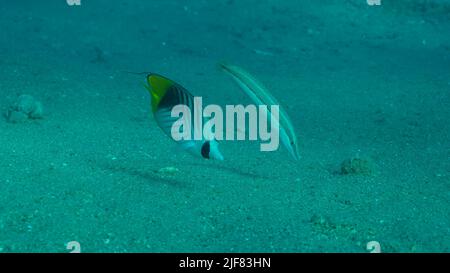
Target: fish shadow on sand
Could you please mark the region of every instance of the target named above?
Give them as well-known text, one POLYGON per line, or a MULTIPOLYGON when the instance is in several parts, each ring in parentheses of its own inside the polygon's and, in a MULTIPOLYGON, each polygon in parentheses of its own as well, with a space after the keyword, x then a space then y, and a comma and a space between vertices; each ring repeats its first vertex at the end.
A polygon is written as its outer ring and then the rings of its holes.
MULTIPOLYGON (((190 183, 187 175, 189 174, 181 170, 180 172, 172 174, 166 174, 159 172, 159 169, 143 169, 124 164, 117 161, 111 162, 95 162, 90 161, 90 165, 96 165, 103 171, 122 174, 132 177, 138 180, 142 180, 154 184, 163 184, 174 187, 188 187, 190 183)), ((244 171, 236 167, 213 164, 209 164, 201 162, 196 163, 188 163, 184 165, 193 169, 210 169, 215 173, 210 175, 213 176, 218 171, 226 173, 231 176, 237 176, 254 180, 272 180, 277 178, 270 176, 257 174, 244 171)))
POLYGON ((228 166, 222 165, 224 164, 218 165, 210 164, 192 163, 188 163, 185 165, 200 168, 207 168, 216 170, 222 172, 224 172, 243 177, 253 179, 266 179, 264 180, 271 179, 276 179, 276 177, 272 177, 248 172, 242 170, 234 167, 228 166))
POLYGON ((108 162, 101 162, 103 163, 96 162, 100 169, 110 172, 123 174, 146 182, 150 182, 153 184, 164 184, 169 186, 178 187, 185 187, 189 184, 185 180, 177 179, 177 175, 165 175, 158 172, 158 170, 145 169, 145 170, 133 167, 117 164, 116 161, 114 165, 108 162))

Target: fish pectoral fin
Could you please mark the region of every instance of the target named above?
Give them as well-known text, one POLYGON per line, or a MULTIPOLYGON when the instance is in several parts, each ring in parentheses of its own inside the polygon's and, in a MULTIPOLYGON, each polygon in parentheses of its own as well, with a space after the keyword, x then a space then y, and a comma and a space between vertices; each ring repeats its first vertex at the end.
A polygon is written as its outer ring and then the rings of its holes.
POLYGON ((195 146, 193 143, 188 143, 192 141, 181 141, 176 143, 170 148, 170 152, 174 154, 177 154, 183 152, 189 152, 193 151, 195 146))
POLYGON ((195 143, 192 141, 182 141, 184 142, 180 143, 181 144, 177 146, 181 148, 184 150, 189 150, 195 147, 195 143))

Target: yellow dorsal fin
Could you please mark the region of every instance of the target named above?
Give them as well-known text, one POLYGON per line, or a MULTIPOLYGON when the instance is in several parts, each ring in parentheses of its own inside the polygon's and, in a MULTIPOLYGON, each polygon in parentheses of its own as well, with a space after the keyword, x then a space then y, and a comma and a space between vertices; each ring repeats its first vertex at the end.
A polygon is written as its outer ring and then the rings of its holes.
POLYGON ((174 85, 174 82, 166 78, 156 74, 150 74, 147 76, 147 80, 148 86, 146 86, 151 95, 151 98, 152 110, 155 113, 161 100, 164 96, 169 88, 174 85))

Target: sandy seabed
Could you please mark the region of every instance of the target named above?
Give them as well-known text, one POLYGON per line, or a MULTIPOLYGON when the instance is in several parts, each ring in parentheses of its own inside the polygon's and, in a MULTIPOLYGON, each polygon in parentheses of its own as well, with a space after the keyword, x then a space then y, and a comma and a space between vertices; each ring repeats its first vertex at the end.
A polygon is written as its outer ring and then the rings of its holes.
POLYGON ((80 7, 69 7, 61 0, 44 4, 27 1, 10 1, 0 6, 0 108, 4 114, 22 93, 31 95, 43 104, 44 117, 11 124, 4 116, 0 121, 0 252, 67 252, 65 245, 70 241, 79 241, 83 252, 366 252, 367 241, 378 241, 383 252, 450 252, 450 34, 450 3, 446 1, 397 1, 372 8, 363 1, 285 1, 227 0, 205 1, 83 1, 80 7), (266 84, 293 119, 299 137, 301 160, 293 161, 283 147, 272 153, 261 153, 257 142, 228 142, 219 144, 226 161, 220 162, 203 160, 177 150, 174 143, 158 128, 151 115, 149 96, 142 85, 144 78, 124 71, 152 71, 172 78, 209 103, 222 104, 251 103, 226 76, 217 69, 217 63, 224 60, 244 67, 266 84), (341 163, 352 158, 361 158, 370 161, 370 171, 366 173, 342 173, 341 163))

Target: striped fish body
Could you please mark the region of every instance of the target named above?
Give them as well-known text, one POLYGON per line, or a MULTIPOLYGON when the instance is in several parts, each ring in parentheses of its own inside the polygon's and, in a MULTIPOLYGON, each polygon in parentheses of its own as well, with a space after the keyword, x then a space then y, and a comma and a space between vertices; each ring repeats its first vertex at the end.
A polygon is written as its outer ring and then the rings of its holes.
MULTIPOLYGON (((188 120, 191 130, 190 140, 180 140, 176 142, 185 150, 196 156, 200 156, 207 159, 213 159, 224 160, 218 148, 218 144, 216 140, 208 140, 203 138, 200 140, 195 140, 194 135, 197 131, 197 134, 202 135, 203 128, 201 126, 204 122, 199 120, 195 121, 195 117, 194 112, 199 110, 201 114, 202 109, 195 109, 194 96, 182 86, 172 80, 156 74, 149 74, 147 77, 148 86, 146 86, 150 93, 152 110, 155 120, 164 133, 173 139, 172 130, 173 124, 181 117, 172 117, 172 108, 178 105, 184 105, 188 107, 190 111, 190 120, 188 120)), ((201 118, 202 114, 198 117, 201 118)))
MULTIPOLYGON (((294 160, 298 160, 300 158, 298 145, 297 142, 297 137, 291 120, 287 113, 284 109, 271 93, 258 80, 245 70, 237 66, 222 63, 218 66, 235 81, 241 89, 245 93, 258 105, 279 105, 279 120, 277 121, 280 133, 281 141, 288 151, 294 160)), ((270 121, 272 115, 269 111, 267 119, 270 121)))

